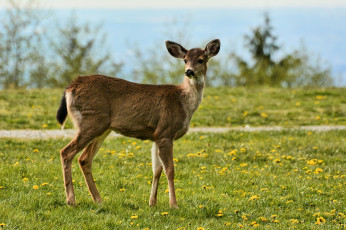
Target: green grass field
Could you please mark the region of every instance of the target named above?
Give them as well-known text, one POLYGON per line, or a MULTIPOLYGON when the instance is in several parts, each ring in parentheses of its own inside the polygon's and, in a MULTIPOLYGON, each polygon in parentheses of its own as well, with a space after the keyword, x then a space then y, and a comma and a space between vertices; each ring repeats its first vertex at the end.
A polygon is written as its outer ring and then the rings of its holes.
MULTIPOLYGON (((191 122, 191 126, 242 126, 246 125, 255 126, 272 126, 276 125, 283 126, 318 125, 346 125, 346 103, 345 88, 313 89, 293 89, 271 88, 206 88, 203 101, 200 107, 195 114, 191 122)), ((56 110, 59 106, 63 90, 61 89, 45 89, 43 90, 4 90, 0 91, 0 129, 55 129, 59 127, 55 119, 56 110)), ((71 122, 68 122, 66 128, 72 128, 71 122)))
MULTIPOLYGON (((176 167, 176 186, 179 209, 171 209, 168 204, 167 183, 165 176, 161 177, 157 206, 150 208, 148 202, 152 178, 150 152, 151 143, 127 138, 106 139, 93 165, 94 176, 104 202, 100 205, 93 204, 89 195, 76 159, 73 164, 73 177, 78 205, 73 208, 66 206, 59 154, 59 150, 69 141, 60 139, 31 141, 27 140, 0 139, 0 225, 5 229, 197 229, 251 229, 255 227, 259 229, 340 229, 345 227, 345 206, 346 130, 323 132, 294 131, 249 133, 233 132, 225 134, 206 134, 198 133, 190 134, 175 142, 174 159, 176 167)), ((56 107, 51 103, 44 104, 42 99, 38 104, 31 104, 29 108, 39 106, 43 109, 56 107)), ((26 127, 37 127, 35 122, 26 127)), ((326 98, 332 97, 330 92, 326 98)), ((316 100, 314 94, 311 101, 316 100)), ((212 97, 217 96, 207 92, 212 97)), ((302 105, 308 102, 301 101, 302 105)))

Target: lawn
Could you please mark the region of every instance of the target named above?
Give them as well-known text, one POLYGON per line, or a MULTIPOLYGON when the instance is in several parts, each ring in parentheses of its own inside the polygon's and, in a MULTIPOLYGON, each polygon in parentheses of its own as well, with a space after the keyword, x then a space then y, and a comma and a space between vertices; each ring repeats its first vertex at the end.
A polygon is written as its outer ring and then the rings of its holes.
MULTIPOLYGON (((94 162, 93 169, 97 185, 104 201, 101 205, 93 204, 89 195, 76 159, 73 164, 73 177, 78 205, 73 208, 66 206, 59 154, 59 150, 70 141, 62 139, 42 140, 30 140, 0 139, 0 224, 5 229, 178 229, 251 229, 255 227, 262 229, 285 229, 289 228, 308 229, 339 229, 345 227, 345 207, 346 130, 322 132, 298 131, 264 132, 247 133, 239 132, 231 132, 223 134, 192 133, 175 142, 174 159, 176 167, 176 187, 179 209, 170 209, 168 203, 167 182, 164 176, 161 178, 157 206, 150 208, 148 204, 152 176, 150 154, 151 143, 123 137, 106 139, 106 140, 94 162)), ((50 103, 42 104, 43 100, 38 104, 33 104, 29 106, 53 107, 50 103)), ((207 92, 212 97, 217 96, 207 92)), ((327 98, 333 97, 329 93, 327 98)))
MULTIPOLYGON (((200 107, 195 114, 191 122, 191 126, 242 126, 246 125, 255 126, 277 126, 324 125, 346 125, 346 103, 345 88, 311 89, 256 88, 255 88, 206 88, 203 100, 200 107)), ((57 129, 59 127, 55 119, 56 111, 60 104, 63 89, 46 89, 40 90, 34 89, 32 90, 0 90, 0 129, 57 129)), ((71 122, 67 122, 66 128, 72 128, 71 122)))

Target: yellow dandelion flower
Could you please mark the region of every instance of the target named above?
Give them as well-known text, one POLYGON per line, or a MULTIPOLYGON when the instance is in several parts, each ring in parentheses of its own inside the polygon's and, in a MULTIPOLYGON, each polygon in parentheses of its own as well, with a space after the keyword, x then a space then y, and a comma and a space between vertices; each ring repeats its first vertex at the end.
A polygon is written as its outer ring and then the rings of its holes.
POLYGON ((316 120, 320 120, 322 118, 320 116, 316 116, 315 118, 316 120))
POLYGON ((126 189, 123 188, 119 189, 119 191, 124 192, 125 190, 126 189))
POLYGON ((243 228, 245 227, 241 224, 238 224, 238 227, 243 228))
POLYGON ((274 214, 275 215, 271 215, 271 218, 276 218, 278 216, 274 214))
POLYGON ((166 216, 168 215, 168 212, 162 212, 161 215, 166 216))
POLYGON ((1 228, 2 227, 6 225, 5 223, 0 223, 1 228))
POLYGON ((39 150, 38 149, 34 149, 33 152, 39 152, 39 150))
POLYGON ((248 111, 244 111, 243 114, 244 117, 248 115, 248 111))
POLYGON ((41 186, 45 186, 49 184, 46 182, 45 182, 41 184, 41 186))
POLYGON ((47 124, 43 124, 42 126, 43 128, 47 128, 49 126, 47 124))
POLYGON ((293 224, 299 223, 300 222, 296 219, 290 219, 290 222, 293 224))
POLYGON ((138 217, 138 215, 134 214, 131 216, 131 219, 137 219, 138 217))
POLYGON ((248 199, 251 200, 255 200, 261 198, 259 196, 255 195, 252 196, 248 199))
POLYGON ((231 225, 231 223, 229 222, 225 222, 224 225, 227 226, 231 225))
POLYGON ((199 209, 200 208, 206 207, 203 205, 199 205, 199 209))
POLYGON ((200 136, 199 139, 203 140, 205 137, 204 136, 200 136))
POLYGON ((326 221, 323 217, 319 217, 315 220, 317 220, 315 224, 320 225, 320 224, 325 222, 326 221))
POLYGON ((22 179, 24 183, 27 183, 29 179, 28 178, 24 178, 22 179))
POLYGON ((34 189, 36 190, 40 188, 39 187, 38 185, 34 185, 33 188, 34 189))
POLYGON ((300 106, 302 104, 300 102, 296 102, 296 106, 300 106))
POLYGON ((267 118, 268 116, 268 114, 263 112, 262 114, 261 112, 261 117, 267 118))

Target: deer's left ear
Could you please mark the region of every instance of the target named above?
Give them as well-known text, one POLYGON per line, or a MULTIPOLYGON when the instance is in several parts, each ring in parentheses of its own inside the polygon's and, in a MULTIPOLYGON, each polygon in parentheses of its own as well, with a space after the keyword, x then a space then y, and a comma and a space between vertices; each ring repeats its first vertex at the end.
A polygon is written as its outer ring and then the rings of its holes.
POLYGON ((218 53, 220 49, 220 41, 219 39, 215 39, 213 40, 207 44, 205 50, 205 54, 208 58, 208 59, 218 54, 218 53))

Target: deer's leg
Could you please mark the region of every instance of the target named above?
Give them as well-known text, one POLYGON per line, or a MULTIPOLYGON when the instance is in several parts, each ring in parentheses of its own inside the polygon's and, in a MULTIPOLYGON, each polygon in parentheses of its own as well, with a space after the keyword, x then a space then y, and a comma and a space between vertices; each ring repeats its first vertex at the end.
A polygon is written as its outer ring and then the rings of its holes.
POLYGON ((173 152, 173 139, 168 138, 164 138, 157 141, 157 143, 159 150, 159 155, 161 162, 162 162, 164 171, 165 171, 168 182, 169 190, 169 202, 171 206, 171 207, 178 208, 178 206, 176 200, 174 185, 174 173, 173 152))
POLYGON ((81 155, 78 160, 85 179, 87 185, 94 202, 99 203, 102 201, 95 184, 94 179, 92 173, 92 161, 94 157, 98 151, 104 140, 108 135, 110 132, 110 130, 107 130, 106 132, 99 137, 95 138, 85 149, 81 155))
POLYGON ((73 140, 66 146, 61 150, 60 154, 63 172, 64 181, 67 203, 70 205, 75 205, 75 198, 72 181, 72 176, 71 169, 72 161, 76 154, 82 150, 89 142, 93 140, 93 138, 88 136, 83 135, 80 131, 73 140))
POLYGON ((151 193, 149 202, 149 206, 155 206, 157 201, 157 193, 159 182, 160 177, 163 169, 162 164, 159 158, 159 150, 157 145, 154 141, 151 152, 152 156, 152 164, 153 176, 151 193))

